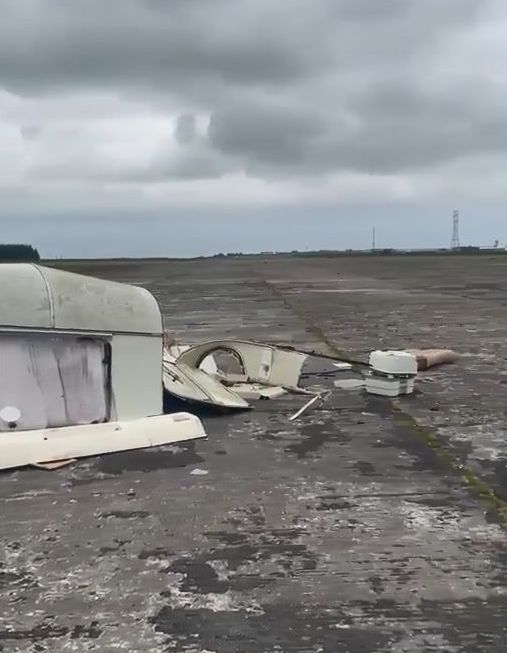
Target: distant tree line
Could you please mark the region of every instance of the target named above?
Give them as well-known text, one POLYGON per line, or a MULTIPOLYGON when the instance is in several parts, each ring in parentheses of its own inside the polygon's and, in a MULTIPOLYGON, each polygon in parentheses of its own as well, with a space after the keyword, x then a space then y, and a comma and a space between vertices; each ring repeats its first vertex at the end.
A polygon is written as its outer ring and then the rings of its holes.
POLYGON ((491 248, 474 246, 463 246, 455 249, 444 248, 434 249, 405 250, 390 248, 386 248, 371 250, 326 250, 304 251, 293 250, 289 252, 283 252, 279 251, 269 252, 266 251, 255 254, 248 254, 239 252, 221 253, 216 254, 210 257, 205 256, 195 257, 195 260, 210 258, 216 259, 235 258, 275 257, 318 258, 362 257, 395 256, 399 257, 430 256, 485 255, 500 255, 507 256, 507 247, 504 249, 496 246, 491 248))
POLYGON ((0 244, 0 262, 36 262, 40 261, 40 256, 38 250, 31 245, 21 244, 0 244))

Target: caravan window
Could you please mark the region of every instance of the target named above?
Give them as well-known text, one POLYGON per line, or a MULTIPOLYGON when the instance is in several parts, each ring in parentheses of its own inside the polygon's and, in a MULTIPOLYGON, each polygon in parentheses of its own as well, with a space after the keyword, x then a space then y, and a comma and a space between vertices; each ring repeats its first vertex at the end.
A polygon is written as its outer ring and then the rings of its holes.
POLYGON ((0 431, 36 429, 107 421, 109 415, 109 365, 107 343, 99 339, 49 334, 18 333, 14 334, 0 334, 0 431))

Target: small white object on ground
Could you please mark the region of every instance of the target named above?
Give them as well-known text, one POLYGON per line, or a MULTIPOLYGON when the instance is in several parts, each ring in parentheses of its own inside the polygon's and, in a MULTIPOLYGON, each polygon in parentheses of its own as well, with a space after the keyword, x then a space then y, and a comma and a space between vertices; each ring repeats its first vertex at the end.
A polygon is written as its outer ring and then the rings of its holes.
POLYGON ((309 408, 318 403, 321 403, 328 399, 331 393, 329 391, 325 391, 315 396, 311 399, 304 405, 294 414, 290 418, 289 416, 289 421, 293 421, 295 420, 309 409, 309 408))
POLYGON ((208 473, 208 471, 200 468, 195 468, 189 473, 192 475, 196 475, 200 476, 207 475, 208 473))
POLYGON ((338 370, 343 371, 352 369, 352 365, 349 363, 344 362, 341 362, 337 363, 333 363, 333 366, 337 368, 338 370))

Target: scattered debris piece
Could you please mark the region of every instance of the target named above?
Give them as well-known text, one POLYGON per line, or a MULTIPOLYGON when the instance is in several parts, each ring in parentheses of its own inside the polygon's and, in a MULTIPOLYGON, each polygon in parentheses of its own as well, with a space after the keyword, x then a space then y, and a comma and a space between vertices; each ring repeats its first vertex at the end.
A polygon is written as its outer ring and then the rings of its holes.
POLYGON ((209 472, 206 470, 199 468, 194 468, 189 474, 199 476, 208 475, 209 472))
MULTIPOLYGON (((317 353, 299 351, 291 347, 236 340, 214 341, 191 346, 177 344, 173 337, 166 341, 171 345, 164 351, 164 387, 168 393, 184 400, 222 408, 243 409, 249 407, 248 401, 277 398, 288 392, 308 395, 312 398, 306 406, 311 406, 315 397, 322 397, 322 393, 299 385, 302 380, 315 377, 331 377, 339 371, 351 371, 353 367, 352 363, 317 353), (314 370, 303 372, 305 361, 312 360, 335 360, 326 370, 314 370)), ((343 385, 336 381, 336 387, 355 388, 364 387, 364 379, 343 379, 343 385)))
POLYGON ((315 396, 311 399, 302 407, 294 414, 290 418, 289 416, 289 421, 294 421, 299 418, 302 414, 306 413, 309 409, 317 404, 320 404, 327 400, 331 394, 330 391, 325 391, 315 396))
POLYGON ((56 470, 73 463, 77 461, 75 458, 72 459, 57 461, 42 463, 32 463, 34 467, 50 471, 56 470))
POLYGON ((250 407, 248 401, 252 400, 275 399, 289 392, 315 395, 298 386, 303 365, 308 356, 299 352, 253 342, 231 340, 210 342, 192 346, 176 345, 174 338, 165 338, 170 346, 164 350, 163 361, 163 377, 164 389, 169 395, 191 403, 223 409, 244 410, 250 407))
POLYGON ((417 374, 417 361, 414 355, 404 351, 377 351, 371 353, 369 359, 371 370, 365 377, 366 385, 366 389, 368 393, 383 396, 394 397, 404 394, 411 394, 414 389, 414 381, 417 374))
POLYGON ((351 370, 353 366, 349 363, 345 362, 340 362, 338 363, 333 363, 333 366, 337 368, 338 370, 343 371, 347 370, 351 370))
POLYGON ((212 355, 218 367, 218 374, 223 382, 238 383, 236 382, 255 383, 272 386, 280 386, 286 389, 297 388, 302 367, 308 356, 305 354, 255 342, 234 340, 226 340, 206 343, 192 347, 178 356, 177 362, 185 364, 194 369, 200 368, 206 358, 212 355), (222 369, 218 362, 220 354, 227 354, 236 361, 239 367, 237 373, 222 369))
POLYGON ((249 408, 248 402, 236 393, 232 391, 214 377, 199 368, 195 369, 179 361, 173 362, 164 353, 163 366, 163 384, 165 391, 179 399, 198 405, 211 406, 227 409, 245 410, 249 408))
POLYGON ((420 350, 416 349, 411 349, 406 351, 416 357, 419 372, 423 371, 435 366, 454 363, 459 359, 459 355, 454 351, 447 349, 424 349, 420 350))
POLYGON ((287 394, 287 390, 281 387, 271 386, 264 386, 260 384, 242 383, 238 383, 233 385, 229 386, 229 390, 235 393, 247 401, 251 400, 274 399, 278 398, 287 394))

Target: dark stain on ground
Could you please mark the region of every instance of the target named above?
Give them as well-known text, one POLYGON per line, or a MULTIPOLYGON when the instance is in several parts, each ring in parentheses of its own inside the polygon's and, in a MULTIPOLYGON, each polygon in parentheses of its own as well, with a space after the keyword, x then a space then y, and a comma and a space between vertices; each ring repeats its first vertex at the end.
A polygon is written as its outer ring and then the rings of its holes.
POLYGON ((81 625, 77 625, 72 629, 71 634, 71 639, 79 639, 83 638, 90 639, 96 639, 101 635, 102 631, 98 627, 98 621, 93 621, 87 626, 81 625))
MULTIPOLYGON (((247 591, 264 586, 276 579, 273 578, 264 578, 256 574, 246 574, 236 575, 225 580, 220 580, 218 574, 208 562, 194 559, 190 560, 181 559, 171 564, 167 571, 184 574, 185 578, 181 586, 182 591, 199 594, 214 593, 219 594, 231 591, 247 591)), ((171 594, 169 590, 168 595, 171 594)))
POLYGON ((67 627, 56 625, 49 618, 40 624, 30 629, 10 630, 4 630, 0 631, 0 640, 5 640, 20 641, 27 640, 32 642, 43 641, 49 638, 61 638, 70 635, 71 639, 95 639, 99 637, 102 631, 98 627, 98 621, 93 621, 88 625, 76 625, 71 629, 67 627))
POLYGON ((145 550, 138 554, 138 558, 142 560, 154 559, 159 560, 163 560, 169 558, 173 553, 161 547, 153 549, 145 550))
POLYGON ((302 424, 299 431, 302 438, 300 442, 294 443, 286 447, 285 452, 296 454, 298 459, 303 459, 318 452, 327 442, 332 441, 339 444, 345 444, 350 442, 352 438, 342 433, 335 427, 330 428, 329 426, 309 423, 307 424, 302 424))
POLYGON ((389 431, 384 437, 380 446, 397 448, 405 452, 411 456, 413 460, 412 469, 416 471, 429 471, 437 469, 446 476, 449 470, 440 459, 436 451, 429 447, 423 438, 408 428, 404 422, 404 416, 397 414, 390 404, 383 404, 375 400, 368 400, 368 412, 374 413, 383 418, 389 417, 391 421, 389 431))
POLYGON ((225 522, 234 526, 239 526, 246 523, 252 526, 256 526, 261 527, 265 525, 266 521, 263 510, 257 506, 249 506, 238 509, 235 514, 236 515, 231 516, 224 520, 225 522))
POLYGON ((507 543, 503 543, 498 545, 498 549, 495 553, 494 558, 496 565, 497 570, 496 577, 501 586, 505 588, 507 585, 507 543))
POLYGON ((373 464, 367 461, 357 461, 351 466, 361 474, 365 476, 373 476, 378 475, 373 464))
MULTIPOLYGON (((408 503, 425 506, 432 508, 446 509, 451 508, 454 512, 457 510, 466 510, 467 504, 467 499, 466 495, 464 496, 454 495, 451 500, 449 496, 441 495, 431 495, 422 493, 420 496, 408 497, 404 500, 408 503)), ((448 511, 444 511, 444 515, 448 515, 448 511)))
POLYGON ((4 565, 0 562, 0 589, 6 589, 14 587, 18 589, 28 589, 38 587, 38 583, 30 573, 21 573, 18 571, 12 571, 4 570, 4 565))
POLYGON ((486 470, 488 474, 494 477, 496 482, 497 487, 496 489, 498 495, 507 500, 507 459, 504 457, 498 457, 497 459, 491 460, 479 459, 480 465, 486 470))
POLYGON ((132 471, 149 472, 157 470, 184 467, 198 463, 202 463, 204 459, 196 453, 195 447, 195 443, 190 443, 185 445, 177 445, 177 451, 166 451, 160 448, 156 448, 118 453, 113 455, 104 456, 97 460, 97 466, 100 472, 112 475, 120 475, 128 471, 132 471))
MULTIPOLYGON (((6 544, 6 548, 15 551, 21 549, 21 542, 17 541, 13 541, 6 544)), ((0 568, 2 565, 3 564, 0 564, 0 568)))
POLYGON ((157 631, 168 635, 167 651, 180 651, 190 644, 200 650, 211 650, 223 653, 264 653, 268 651, 288 651, 299 652, 318 651, 322 653, 347 653, 354 650, 363 653, 376 653, 392 642, 392 638, 377 627, 361 628, 345 623, 343 628, 337 628, 337 622, 342 621, 342 616, 329 606, 318 606, 304 610, 300 605, 287 603, 276 603, 266 606, 264 614, 254 614, 243 611, 229 612, 165 607, 151 620, 157 631))
POLYGON ((116 510, 117 511, 112 511, 101 513, 100 518, 106 519, 112 517, 122 519, 144 519, 150 516, 151 512, 139 510, 130 511, 116 510))
MULTIPOLYGON (((408 558, 404 560, 399 559, 397 564, 394 565, 391 570, 392 576, 398 580, 401 584, 403 586, 411 580, 417 576, 417 570, 409 568, 408 564, 414 560, 408 558)), ((431 564, 431 560, 427 558, 422 558, 426 563, 431 564)))
POLYGON ((322 511, 343 510, 350 509, 354 508, 356 504, 353 504, 347 501, 339 500, 333 500, 332 497, 320 497, 321 502, 314 508, 318 511, 322 511))
POLYGON ((384 588, 385 584, 383 580, 378 576, 371 576, 367 579, 370 584, 372 590, 375 594, 380 595, 383 593, 384 588))
POLYGON ((122 549, 126 544, 130 543, 130 540, 121 540, 114 538, 114 545, 101 547, 99 549, 99 556, 104 556, 110 553, 115 553, 122 549))
POLYGON ((458 602, 430 601, 422 601, 420 608, 426 621, 443 620, 447 623, 446 636, 451 645, 458 647, 460 651, 488 651, 488 653, 505 653, 507 645, 507 623, 505 622, 506 604, 504 595, 496 597, 490 597, 486 602, 476 598, 465 599, 458 602), (498 628, 502 618, 504 623, 503 627, 498 628))
POLYGON ((280 435, 277 431, 280 429, 270 429, 268 428, 263 431, 255 434, 255 439, 261 441, 275 441, 280 439, 280 435))
MULTIPOLYGON (((317 566, 317 557, 303 545, 295 542, 302 532, 298 529, 276 529, 251 534, 241 533, 216 532, 208 534, 209 540, 220 543, 209 551, 178 559, 174 561, 164 570, 168 573, 184 574, 184 578, 181 589, 198 594, 215 593, 219 594, 231 591, 246 591, 264 586, 281 577, 289 577, 303 571, 314 571, 317 566), (263 575, 254 570, 255 564, 272 561, 276 571, 263 575), (217 562, 221 563, 227 577, 220 579, 213 565, 217 562), (238 569, 252 567, 252 572, 237 573, 238 569)), ((161 551, 159 552, 163 558, 167 552, 161 551)), ((170 596, 172 592, 168 591, 163 596, 170 596)))

